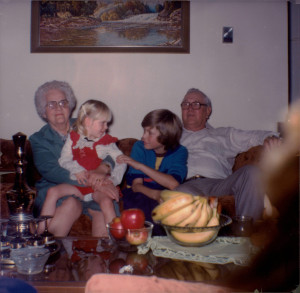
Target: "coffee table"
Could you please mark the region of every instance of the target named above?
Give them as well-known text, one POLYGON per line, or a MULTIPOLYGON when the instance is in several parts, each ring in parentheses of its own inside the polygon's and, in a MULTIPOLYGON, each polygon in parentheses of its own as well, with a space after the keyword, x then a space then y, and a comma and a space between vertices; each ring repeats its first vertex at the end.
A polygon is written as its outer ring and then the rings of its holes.
POLYGON ((232 264, 221 265, 213 264, 205 264, 197 262, 174 260, 168 258, 158 257, 154 256, 151 250, 144 255, 140 255, 133 251, 128 252, 119 250, 109 239, 79 236, 81 237, 74 237, 56 238, 56 243, 59 248, 56 252, 52 254, 47 263, 43 272, 36 275, 24 275, 17 273, 16 269, 14 265, 1 265, 0 276, 14 278, 18 278, 31 284, 37 289, 39 293, 54 292, 58 293, 63 292, 70 292, 75 293, 84 292, 85 285, 87 281, 93 274, 100 273, 107 273, 111 274, 118 273, 120 268, 122 273, 146 276, 151 276, 153 275, 164 278, 182 280, 196 282, 211 282, 217 284, 219 280, 227 277, 236 266, 232 264))

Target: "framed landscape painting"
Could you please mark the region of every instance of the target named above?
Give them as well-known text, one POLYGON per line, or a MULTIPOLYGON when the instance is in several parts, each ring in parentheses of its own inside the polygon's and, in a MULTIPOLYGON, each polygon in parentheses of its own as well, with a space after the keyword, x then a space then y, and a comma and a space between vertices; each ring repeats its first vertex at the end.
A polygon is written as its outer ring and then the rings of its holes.
POLYGON ((51 52, 55 53, 82 52, 134 52, 157 53, 189 53, 190 47, 190 1, 137 0, 94 0, 92 1, 32 1, 31 30, 31 53, 51 52))

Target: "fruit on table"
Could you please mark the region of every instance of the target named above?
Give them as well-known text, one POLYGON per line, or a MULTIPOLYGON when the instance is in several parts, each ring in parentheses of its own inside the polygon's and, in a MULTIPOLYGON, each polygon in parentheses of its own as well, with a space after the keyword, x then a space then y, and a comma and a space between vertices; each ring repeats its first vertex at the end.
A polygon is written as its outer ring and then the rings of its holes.
MULTIPOLYGON (((171 233, 175 239, 176 239, 182 242, 190 244, 203 243, 208 241, 213 238, 217 236, 218 231, 216 230, 211 230, 199 232, 184 232, 172 230, 171 233)), ((219 214, 217 211, 217 207, 213 207, 213 214, 211 218, 208 222, 206 226, 206 227, 210 227, 217 226, 220 224, 219 218, 219 214)), ((205 212, 204 212, 202 217, 205 217, 205 221, 207 222, 208 214, 209 213, 205 212)), ((202 226, 197 226, 198 222, 197 220, 196 227, 204 227, 202 226)), ((202 213, 201 216, 199 220, 201 220, 202 216, 202 213)), ((205 208, 204 211, 205 211, 207 210, 205 208)), ((203 207, 202 210, 203 211, 203 207)))
MULTIPOLYGON (((221 206, 216 197, 212 197, 208 198, 200 196, 195 196, 186 193, 174 191, 164 190, 161 194, 164 201, 153 210, 152 215, 153 220, 158 221, 165 225, 181 227, 211 227, 220 225, 219 215, 221 210, 221 206)), ((189 244, 203 243, 217 236, 218 230, 210 230, 198 232, 181 231, 174 228, 170 232, 174 238, 181 242, 189 244)))
POLYGON ((202 206, 201 215, 195 224, 196 227, 205 227, 210 219, 209 214, 210 216, 210 213, 207 207, 208 205, 206 197, 202 206))
MULTIPOLYGON (((208 241, 211 239, 212 239, 217 236, 218 231, 216 230, 211 230, 199 232, 182 232, 173 230, 171 233, 175 239, 176 239, 181 242, 191 244, 203 243, 208 241)), ((210 225, 213 226, 217 226, 218 224, 214 225, 210 225)))
POLYGON ((126 231, 123 226, 119 217, 115 217, 110 224, 111 230, 110 228, 110 232, 115 239, 123 239, 121 238, 125 237, 126 231))
POLYGON ((184 195, 186 194, 185 192, 175 191, 170 190, 166 189, 164 190, 162 190, 160 196, 163 201, 165 201, 173 197, 180 195, 184 195))
POLYGON ((182 221, 177 224, 177 226, 181 227, 185 227, 194 226, 200 217, 202 209, 203 203, 201 200, 196 200, 193 204, 196 206, 193 212, 187 217, 182 221))
POLYGON ((125 229, 139 229, 143 227, 144 227, 145 220, 145 216, 143 211, 141 209, 133 208, 131 209, 123 210, 121 213, 120 219, 122 224, 125 229))
POLYGON ((179 193, 178 195, 170 198, 164 202, 155 207, 152 212, 152 217, 154 221, 159 221, 176 211, 192 203, 195 199, 193 195, 185 193, 179 193))
POLYGON ((126 234, 126 239, 130 244, 135 245, 139 245, 146 242, 148 238, 148 231, 146 230, 141 231, 135 230, 128 230, 126 234))

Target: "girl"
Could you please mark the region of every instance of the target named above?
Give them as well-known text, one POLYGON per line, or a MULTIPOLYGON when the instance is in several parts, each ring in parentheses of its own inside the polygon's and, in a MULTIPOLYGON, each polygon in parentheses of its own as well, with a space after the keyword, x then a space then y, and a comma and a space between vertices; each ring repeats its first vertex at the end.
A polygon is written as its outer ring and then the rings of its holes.
POLYGON ((111 112, 105 103, 95 100, 89 100, 80 107, 75 125, 73 129, 69 134, 61 153, 59 164, 70 172, 70 178, 85 186, 77 186, 69 184, 61 184, 50 188, 47 193, 46 199, 42 208, 41 215, 54 215, 57 200, 67 195, 73 194, 82 200, 87 201, 93 200, 98 203, 104 216, 104 223, 99 223, 99 226, 94 229, 93 236, 107 236, 105 224, 110 222, 116 215, 114 203, 119 201, 119 193, 116 187, 121 181, 126 169, 126 165, 116 163, 116 158, 122 153, 115 144, 117 138, 113 137, 106 133, 108 128, 108 123, 111 119, 111 112))
MULTIPOLYGON (((182 183, 186 176, 187 172, 187 149, 179 144, 182 131, 182 125, 180 120, 175 114, 168 110, 160 109, 148 113, 144 118, 141 124, 144 129, 142 140, 135 143, 132 149, 131 156, 121 155, 117 158, 117 163, 125 163, 130 166, 126 177, 127 187, 123 192, 124 209, 133 208, 139 208, 143 210, 147 221, 153 222, 151 215, 152 210, 161 202, 160 194, 162 189, 168 189, 172 190, 182 183)), ((155 225, 153 231, 153 235, 163 235, 164 233, 162 229, 159 225, 155 225)))

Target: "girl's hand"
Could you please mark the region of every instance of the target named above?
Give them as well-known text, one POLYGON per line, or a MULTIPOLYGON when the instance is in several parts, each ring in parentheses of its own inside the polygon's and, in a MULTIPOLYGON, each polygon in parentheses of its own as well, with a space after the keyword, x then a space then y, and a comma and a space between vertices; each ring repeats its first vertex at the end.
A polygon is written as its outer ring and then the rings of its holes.
POLYGON ((104 179, 105 181, 106 175, 104 174, 100 174, 96 172, 90 171, 89 173, 88 180, 87 182, 90 187, 91 185, 93 189, 94 188, 99 184, 101 185, 103 181, 104 179))
POLYGON ((111 177, 108 177, 104 178, 101 182, 101 184, 102 186, 107 185, 113 184, 113 183, 110 178, 111 177))
POLYGON ((88 172, 86 171, 82 171, 80 172, 75 174, 76 178, 78 183, 83 185, 87 185, 88 177, 88 172))
POLYGON ((121 164, 123 163, 127 164, 135 169, 140 170, 140 169, 143 164, 139 163, 141 162, 136 161, 130 157, 125 155, 121 155, 116 158, 117 163, 121 164))
POLYGON ((94 188, 93 186, 97 185, 95 184, 103 183, 103 179, 104 181, 110 174, 110 167, 109 167, 105 164, 100 164, 98 168, 94 170, 89 171, 88 176, 88 184, 94 188))

